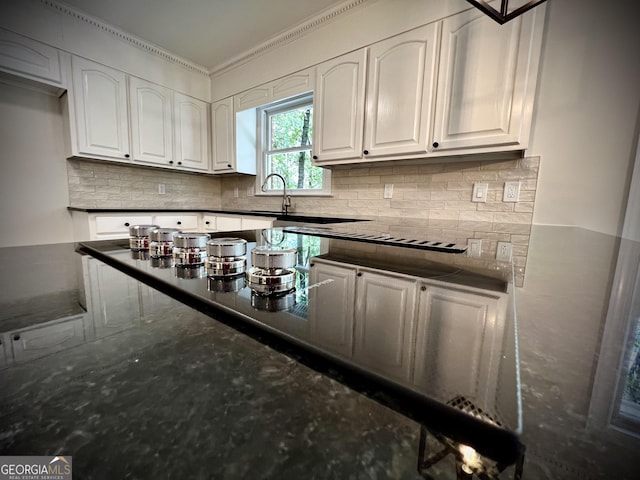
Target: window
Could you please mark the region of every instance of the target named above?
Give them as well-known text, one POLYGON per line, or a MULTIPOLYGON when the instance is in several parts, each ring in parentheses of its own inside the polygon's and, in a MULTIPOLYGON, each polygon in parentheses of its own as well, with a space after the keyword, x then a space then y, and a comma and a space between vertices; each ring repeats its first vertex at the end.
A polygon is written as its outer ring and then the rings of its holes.
MULTIPOLYGON (((272 173, 276 173, 282 176, 286 182, 287 193, 293 195, 321 195, 330 193, 330 171, 319 167, 313 166, 311 161, 312 151, 313 125, 313 96, 308 94, 303 96, 266 106, 260 110, 259 121, 259 128, 262 134, 259 153, 261 160, 258 190, 267 176, 272 173)), ((266 185, 266 193, 282 194, 283 186, 281 181, 273 177, 266 185)))

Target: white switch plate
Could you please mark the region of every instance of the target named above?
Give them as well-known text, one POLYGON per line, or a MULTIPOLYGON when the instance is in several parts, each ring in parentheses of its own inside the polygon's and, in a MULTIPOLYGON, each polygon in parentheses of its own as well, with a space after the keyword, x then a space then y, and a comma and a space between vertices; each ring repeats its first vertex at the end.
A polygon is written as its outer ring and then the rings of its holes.
POLYGON ((165 184, 158 184, 158 194, 163 195, 166 193, 165 186, 165 184))
POLYGON ((512 244, 508 242, 498 242, 497 247, 496 260, 503 261, 511 261, 512 257, 512 244))
POLYGON ((511 181, 509 182, 505 182, 504 187, 503 202, 519 202, 520 185, 521 185, 520 181, 511 181))
POLYGON ((385 199, 391 199, 393 196, 393 184, 385 184, 384 187, 384 195, 383 195, 385 199))
POLYGON ((234 198, 238 198, 239 196, 239 189, 236 185, 236 187, 234 187, 234 198))
POLYGON ((473 187, 472 198, 472 202, 487 202, 488 187, 488 183, 474 183, 473 187))
POLYGON ((468 244, 467 255, 470 257, 480 257, 481 255, 482 244, 482 240, 480 239, 468 239, 468 244))

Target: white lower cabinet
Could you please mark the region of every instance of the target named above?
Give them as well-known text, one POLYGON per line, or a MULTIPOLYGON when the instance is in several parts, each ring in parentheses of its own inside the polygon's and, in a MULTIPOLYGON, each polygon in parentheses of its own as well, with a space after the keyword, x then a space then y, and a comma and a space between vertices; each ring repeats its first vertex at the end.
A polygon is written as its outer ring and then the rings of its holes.
POLYGON ((131 277, 91 257, 82 258, 86 263, 86 274, 88 278, 89 286, 86 290, 91 299, 88 306, 93 320, 93 326, 96 338, 104 337, 130 328, 138 324, 140 317, 140 301, 137 281, 131 277))
POLYGON ((116 215, 102 215, 93 217, 90 221, 90 235, 92 240, 119 238, 127 238, 129 235, 129 227, 135 225, 145 225, 152 224, 153 220, 152 215, 128 215, 124 216, 116 215))
POLYGON ((85 342, 85 314, 61 319, 8 333, 3 336, 11 342, 11 347, 14 362, 19 363, 31 360, 81 344, 85 342))
POLYGON ((415 279, 390 275, 360 269, 357 274, 355 312, 354 357, 355 362, 385 376, 405 382, 410 381, 415 319, 415 304, 417 283, 415 279))
POLYGON ((346 358, 351 358, 353 353, 354 300, 356 273, 355 268, 342 266, 315 258, 310 261, 309 280, 309 294, 308 315, 311 337, 315 345, 346 358))
POLYGON ((490 394, 496 391, 505 320, 507 295, 496 292, 440 284, 422 283, 419 296, 418 319, 415 366, 413 378, 413 384, 425 393, 446 391, 451 399, 460 395, 472 400, 480 407, 491 402, 490 394))
POLYGON ((242 230, 242 220, 240 217, 220 216, 216 216, 216 231, 229 231, 242 230))

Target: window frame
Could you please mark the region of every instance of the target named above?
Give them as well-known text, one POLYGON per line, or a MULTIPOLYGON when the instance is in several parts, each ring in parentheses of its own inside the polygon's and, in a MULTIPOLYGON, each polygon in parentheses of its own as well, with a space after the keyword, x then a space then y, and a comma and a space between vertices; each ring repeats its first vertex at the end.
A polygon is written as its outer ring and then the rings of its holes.
MULTIPOLYGON (((283 188, 275 188, 262 192, 261 187, 267 175, 267 156, 274 151, 269 149, 270 129, 269 120, 271 116, 308 105, 314 106, 313 92, 306 93, 274 102, 257 108, 257 113, 256 117, 257 123, 256 155, 257 165, 256 186, 254 191, 256 196, 283 196, 283 188)), ((287 189, 287 195, 296 196, 309 196, 314 197, 331 196, 331 170, 323 167, 322 189, 287 189)), ((309 146, 310 154, 313 157, 313 136, 309 146)), ((294 147, 289 150, 294 152, 302 149, 298 147, 294 147)), ((283 149, 278 151, 286 154, 288 149, 283 149)))

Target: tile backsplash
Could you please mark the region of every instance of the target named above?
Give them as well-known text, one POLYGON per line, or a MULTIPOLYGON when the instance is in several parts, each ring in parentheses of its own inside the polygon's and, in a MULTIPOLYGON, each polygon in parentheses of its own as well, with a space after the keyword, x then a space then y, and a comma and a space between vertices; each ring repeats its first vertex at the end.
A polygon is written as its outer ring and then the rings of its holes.
POLYGON ((69 159, 67 165, 70 204, 75 207, 94 208, 202 208, 220 209, 221 205, 221 181, 218 177, 175 172, 165 170, 96 161, 69 159), (165 193, 159 194, 159 184, 164 185, 165 193))
MULTIPOLYGON (((408 231, 417 229, 431 239, 466 244, 470 238, 482 239, 482 255, 495 256, 498 242, 510 242, 513 246, 513 256, 517 269, 517 284, 522 284, 531 228, 540 159, 536 156, 510 160, 486 160, 398 166, 387 163, 369 166, 337 167, 332 170, 332 193, 326 197, 292 197, 292 213, 320 215, 363 216, 380 220, 370 225, 392 235, 404 235, 408 231), (521 181, 519 201, 515 203, 503 202, 504 181, 521 181), (471 203, 473 184, 477 182, 488 183, 487 203, 471 203), (386 184, 393 184, 393 198, 383 199, 386 184)), ((71 206, 90 208, 182 208, 246 210, 256 209, 280 211, 281 197, 249 195, 250 190, 259 191, 255 177, 240 175, 217 176, 180 173, 157 169, 84 160, 70 159, 68 163, 69 194, 71 206), (158 194, 158 184, 164 184, 165 194, 158 194)))
MULTIPOLYGON (((517 284, 522 284, 531 228, 540 159, 536 157, 527 157, 519 159, 453 162, 438 164, 399 166, 384 164, 364 167, 360 166, 333 168, 332 173, 332 197, 292 197, 293 213, 332 215, 355 215, 376 218, 375 228, 392 235, 405 235, 407 231, 418 229, 431 239, 466 244, 469 238, 482 239, 482 254, 495 257, 498 242, 510 242, 513 246, 513 256, 517 269, 517 284), (502 202, 505 181, 521 181, 518 203, 502 202), (487 203, 475 203, 471 201, 473 186, 475 182, 488 183, 487 203), (386 184, 393 184, 393 198, 383 199, 386 184)), ((277 210, 281 209, 281 197, 248 196, 250 188, 258 189, 254 177, 233 176, 222 178, 222 204, 224 208, 244 210, 256 209, 277 210)))

